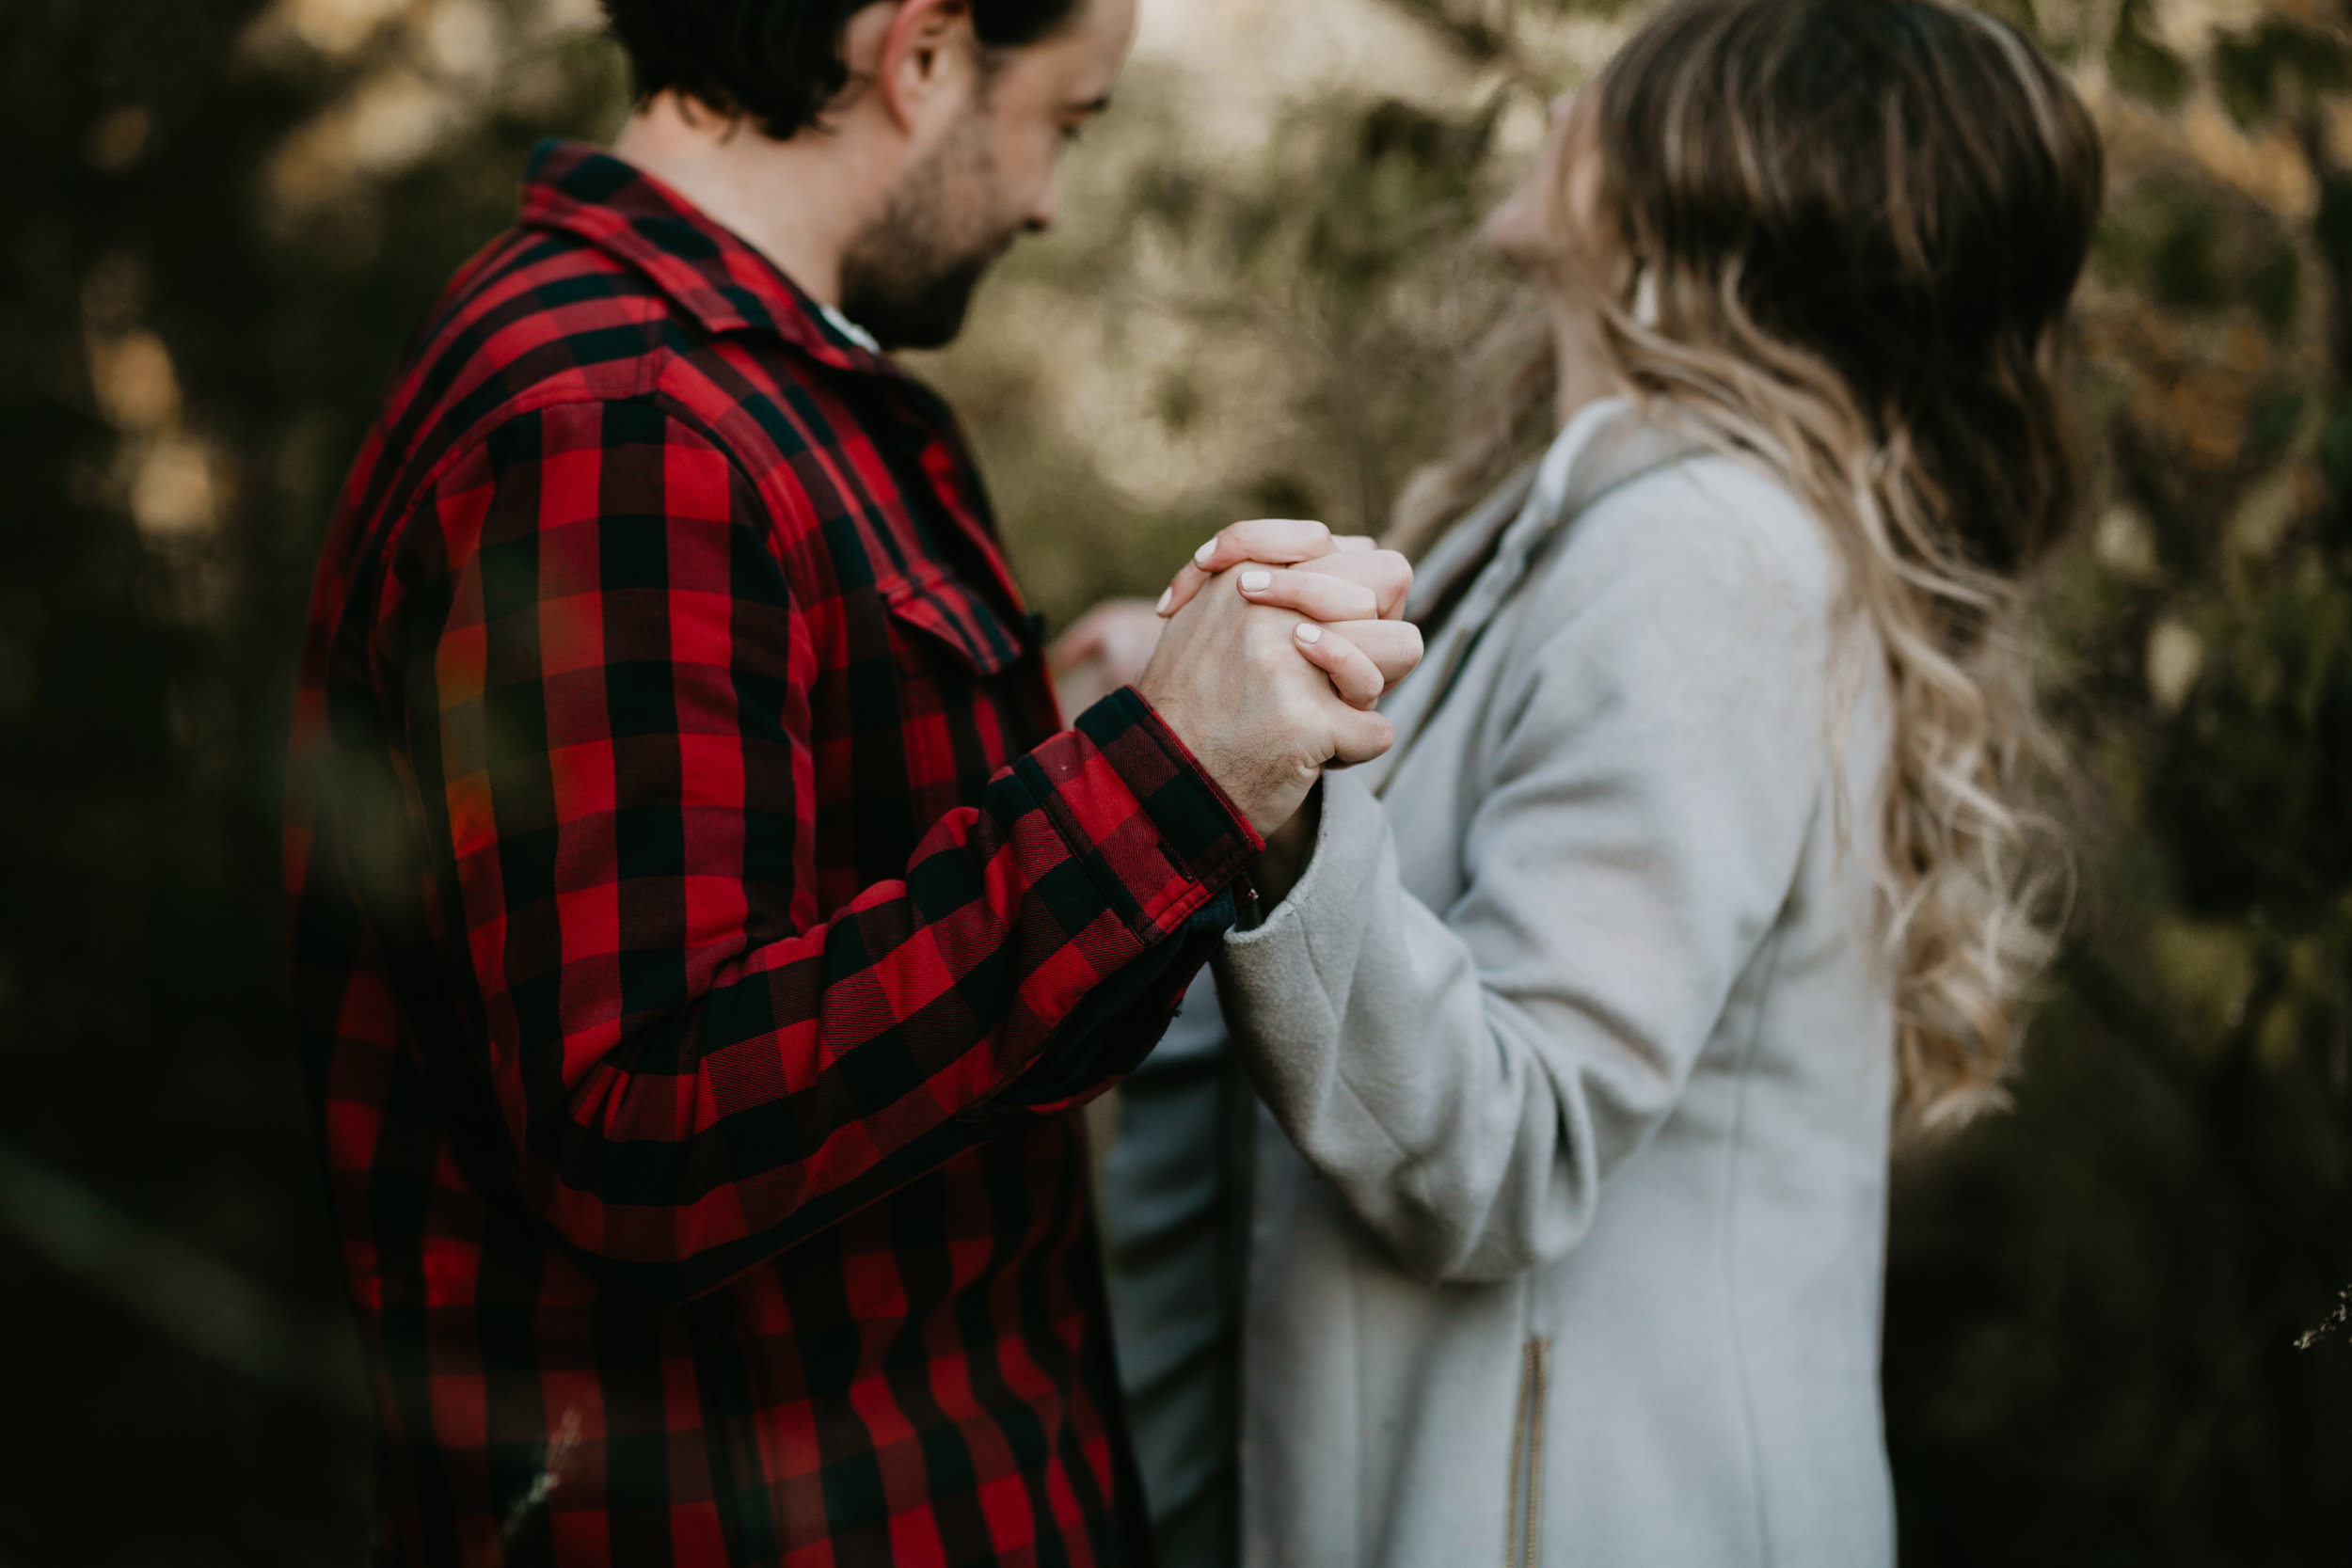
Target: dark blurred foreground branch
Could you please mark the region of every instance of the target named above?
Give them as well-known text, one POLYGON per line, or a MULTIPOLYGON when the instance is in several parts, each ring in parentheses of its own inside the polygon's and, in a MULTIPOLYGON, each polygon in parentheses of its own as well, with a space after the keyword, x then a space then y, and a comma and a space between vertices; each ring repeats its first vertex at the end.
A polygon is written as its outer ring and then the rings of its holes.
POLYGON ((0 1231, 61 1272, 191 1351, 287 1396, 338 1416, 363 1419, 367 1408, 351 1332, 344 1321, 283 1297, 174 1238, 154 1231, 62 1173, 0 1145, 0 1231))

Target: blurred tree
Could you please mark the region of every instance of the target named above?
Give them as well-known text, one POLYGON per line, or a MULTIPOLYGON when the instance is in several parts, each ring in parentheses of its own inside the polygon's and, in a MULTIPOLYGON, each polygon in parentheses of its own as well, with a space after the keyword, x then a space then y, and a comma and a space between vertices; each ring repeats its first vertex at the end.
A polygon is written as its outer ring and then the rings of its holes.
POLYGON ((282 1020, 278 800, 290 684, 310 566, 335 489, 397 350, 453 264, 509 218, 522 153, 544 126, 608 123, 617 84, 604 55, 549 8, 306 0, 266 11, 251 0, 20 0, 0 9, 0 123, 18 182, 0 238, 0 1564, 359 1562, 367 1482, 357 1371, 282 1020), (99 1200, 60 1198, 53 1171, 70 1172, 99 1200))
POLYGON ((2080 16, 2046 29, 2096 90, 2112 153, 2110 209, 2086 304, 2087 374, 2106 465, 2107 508, 2051 587, 2055 694, 2066 707, 2085 768, 2084 906, 2012 1114, 1916 1164, 1898 1210, 1888 1362, 1909 1544, 1929 1561, 2342 1562, 2352 1544, 2352 1341, 2339 1330, 2297 1348, 2352 1280, 2352 105, 2342 13, 2289 4, 2251 8, 2227 26, 2192 12, 2162 24, 2132 0, 2106 40, 2080 16))

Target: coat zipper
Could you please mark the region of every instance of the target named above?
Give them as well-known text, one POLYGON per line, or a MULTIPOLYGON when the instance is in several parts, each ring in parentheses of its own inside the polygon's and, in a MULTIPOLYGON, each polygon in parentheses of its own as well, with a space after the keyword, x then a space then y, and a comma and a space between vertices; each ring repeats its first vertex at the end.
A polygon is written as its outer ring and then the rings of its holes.
POLYGON ((1510 1462, 1510 1498, 1506 1527, 1505 1568, 1536 1568, 1539 1559, 1543 1455, 1549 1380, 1549 1338, 1536 1338, 1525 1342, 1510 1462))

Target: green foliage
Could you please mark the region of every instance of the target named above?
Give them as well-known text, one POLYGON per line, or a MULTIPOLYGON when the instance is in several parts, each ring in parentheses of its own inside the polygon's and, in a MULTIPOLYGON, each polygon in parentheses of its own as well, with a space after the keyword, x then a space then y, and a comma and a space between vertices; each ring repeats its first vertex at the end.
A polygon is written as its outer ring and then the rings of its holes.
POLYGON ((2253 128, 2272 119, 2282 91, 2293 91, 2302 104, 2352 84, 2352 62, 2341 40, 2308 25, 2273 16, 2246 30, 2219 35, 2213 46, 2210 65, 2215 87, 2223 105, 2239 125, 2253 128))
POLYGON ((2221 255, 2222 232, 2219 217, 2193 188, 2175 182, 2152 182, 2118 203, 2100 231, 2096 249, 2101 261, 2145 289, 2159 305, 2211 309, 2225 303, 2231 292, 2221 255))
POLYGON ((2115 193, 2094 245, 2094 261, 2102 275, 2169 310, 2212 314, 2244 305, 2273 337, 2283 337, 2295 326, 2303 297, 2303 259, 2297 234, 2272 214, 2238 193, 2215 190, 2176 170, 2136 179, 2115 193))
MULTIPOLYGON (((551 124, 594 122, 612 103, 604 57, 516 55, 516 84, 539 72, 554 88, 544 113, 487 113, 367 196, 294 221, 268 196, 280 149, 408 40, 392 32, 342 58, 267 59, 254 0, 29 0, 0 8, 0 124, 15 152, 9 220, 0 226, 0 465, 11 477, 0 518, 0 1142, 72 1173, 118 1207, 336 1323, 341 1292, 285 1029, 278 882, 278 782, 306 587, 334 494, 395 355, 452 268, 512 214, 515 179, 529 142, 551 124)), ((342 1386, 301 1401, 196 1358, 38 1260, 15 1231, 0 1235, 0 1563, 358 1563, 365 1553, 366 1446, 358 1426, 329 1411, 359 1391, 349 1344, 342 1386)), ((156 1276, 153 1313, 205 1311, 156 1276)))
POLYGON ((2352 363, 2344 325, 2352 301, 2352 190, 2331 155, 2325 116, 2347 85, 2344 35, 2276 15, 2210 37, 2204 57, 2152 69, 2146 19, 2126 7, 2107 55, 2120 87, 2176 106, 2202 80, 2234 123, 2260 135, 2266 186, 2220 177, 2184 145, 2118 138, 2085 338, 2109 510, 2052 586, 2053 689, 2083 763, 2078 823, 2085 891, 2014 1110, 1908 1168, 1897 1202, 1888 1324, 1890 1435, 1901 1478, 1907 1558, 1957 1562, 2336 1562, 2352 1538, 2352 1342, 2319 1329, 2352 1272, 2352 363), (2315 191, 2308 208, 2246 193, 2315 191))
POLYGON ((2160 108, 2170 109, 2180 106, 2193 81, 2189 68, 2181 57, 2151 35, 2150 19, 2151 0, 2125 0, 2120 8, 2113 37, 2106 49, 2106 67, 2114 83, 2125 92, 2160 108))

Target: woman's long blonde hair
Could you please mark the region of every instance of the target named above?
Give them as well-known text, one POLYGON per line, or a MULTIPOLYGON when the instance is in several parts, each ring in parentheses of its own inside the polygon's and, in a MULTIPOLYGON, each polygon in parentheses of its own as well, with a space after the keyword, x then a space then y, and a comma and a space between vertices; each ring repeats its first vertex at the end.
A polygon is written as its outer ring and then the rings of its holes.
MULTIPOLYGON (((1846 562, 1849 603, 1877 634, 1892 700, 1893 744, 1882 838, 1899 1018, 1899 1113, 1914 1129, 1951 1121, 1995 1099, 2017 1048, 2024 993, 2050 954, 2049 895, 2063 862, 2046 853, 2026 801, 2045 750, 2032 688, 2023 578, 2064 530, 2077 506, 2078 466, 2061 362, 2065 319, 2102 197, 2101 151, 2089 114, 2055 66, 2006 24, 1931 0, 1674 0, 1638 31, 1579 102, 1598 163, 1597 213, 1617 261, 1600 306, 1604 356, 1613 380, 1653 413, 1768 470, 1829 528, 1846 562)), ((1423 536, 1519 452, 1549 404, 1549 356, 1538 354, 1503 374, 1504 392, 1464 426, 1453 455, 1410 488, 1398 507, 1397 534, 1423 536)))

